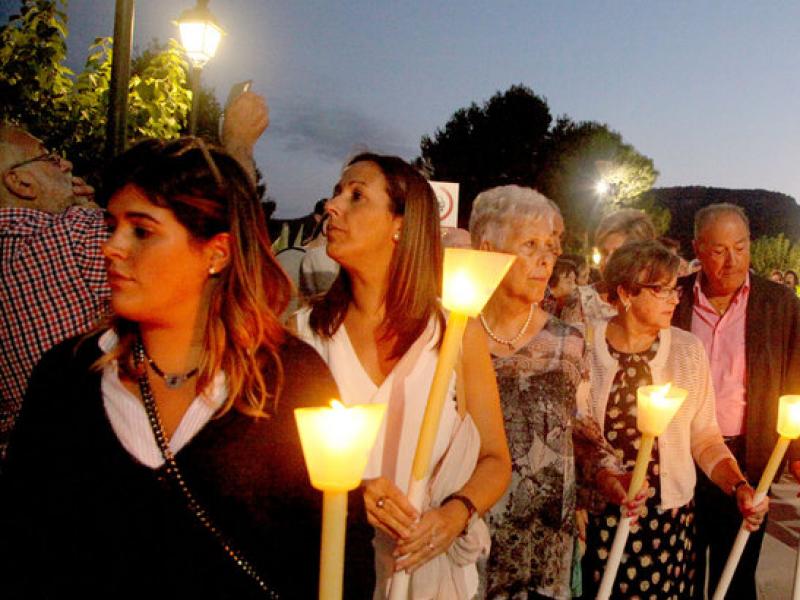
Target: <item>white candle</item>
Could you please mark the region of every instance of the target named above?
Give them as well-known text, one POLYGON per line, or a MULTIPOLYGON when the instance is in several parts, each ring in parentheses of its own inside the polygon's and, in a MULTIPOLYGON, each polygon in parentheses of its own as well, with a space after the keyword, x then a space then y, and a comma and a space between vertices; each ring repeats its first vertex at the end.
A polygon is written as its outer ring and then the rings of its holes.
MULTIPOLYGON (((415 453, 408 493, 409 502, 418 510, 422 509, 426 483, 429 476, 431 458, 450 379, 457 360, 468 317, 476 317, 488 301, 516 258, 514 255, 466 249, 447 248, 444 252, 442 305, 450 312, 428 398, 415 453)), ((390 600, 407 600, 409 581, 406 572, 394 573, 390 588, 390 600)))
MULTIPOLYGON (((637 391, 637 427, 641 433, 640 444, 626 499, 631 502, 643 485, 656 435, 661 435, 679 409, 687 395, 687 391, 673 386, 669 383, 663 386, 652 385, 639 387, 637 391)), ((630 529, 632 518, 623 516, 625 509, 623 505, 620 519, 608 558, 597 596, 597 600, 607 600, 610 596, 630 529)))
MULTIPOLYGON (((753 498, 753 504, 759 504, 766 496, 791 440, 800 437, 800 396, 794 395, 780 396, 777 429, 780 436, 774 447, 769 460, 763 472, 753 498)), ((730 584, 750 534, 743 522, 735 540, 712 600, 723 600, 730 584)))
POLYGON ((320 557, 319 600, 340 600, 342 596, 347 503, 347 492, 358 487, 386 408, 383 404, 359 405, 346 408, 334 400, 329 408, 301 408, 294 411, 308 471, 313 486, 323 491, 323 512, 320 557))

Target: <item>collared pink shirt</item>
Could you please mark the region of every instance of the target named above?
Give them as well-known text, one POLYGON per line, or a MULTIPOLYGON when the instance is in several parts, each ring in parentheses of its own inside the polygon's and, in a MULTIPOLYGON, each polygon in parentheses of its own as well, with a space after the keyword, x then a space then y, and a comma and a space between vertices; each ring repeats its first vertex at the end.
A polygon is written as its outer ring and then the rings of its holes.
POLYGON ((723 436, 732 436, 744 433, 746 408, 746 359, 745 340, 746 310, 750 288, 749 272, 744 283, 734 296, 727 311, 721 317, 701 289, 699 273, 694 285, 694 300, 691 330, 702 342, 705 348, 710 362, 712 378, 716 399, 716 416, 723 436))

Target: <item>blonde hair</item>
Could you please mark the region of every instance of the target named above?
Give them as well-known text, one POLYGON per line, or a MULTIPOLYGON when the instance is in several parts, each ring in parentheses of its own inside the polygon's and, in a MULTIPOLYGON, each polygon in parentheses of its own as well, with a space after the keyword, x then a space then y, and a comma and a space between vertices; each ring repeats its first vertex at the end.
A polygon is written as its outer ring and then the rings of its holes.
POLYGON ((626 242, 652 240, 656 239, 656 230, 649 216, 642 210, 630 208, 623 208, 607 215, 601 220, 596 229, 594 238, 594 242, 598 247, 609 235, 618 234, 625 236, 626 242))
MULTIPOLYGON (((207 240, 222 232, 230 233, 231 251, 229 263, 214 279, 203 338, 203 352, 199 368, 197 387, 205 390, 217 372, 225 371, 229 397, 218 414, 224 414, 233 407, 243 413, 257 416, 274 415, 283 381, 283 369, 278 351, 286 333, 278 318, 288 303, 291 287, 290 281, 273 256, 264 218, 253 183, 239 163, 222 149, 208 146, 197 138, 183 138, 172 142, 149 140, 136 145, 115 160, 106 174, 103 195, 105 200, 126 186, 135 186, 155 205, 170 209, 194 240, 207 240)), ((96 363, 97 368, 117 359, 123 372, 134 378, 139 374, 131 354, 138 337, 138 323, 115 315, 110 321, 119 338, 119 344, 96 363)))

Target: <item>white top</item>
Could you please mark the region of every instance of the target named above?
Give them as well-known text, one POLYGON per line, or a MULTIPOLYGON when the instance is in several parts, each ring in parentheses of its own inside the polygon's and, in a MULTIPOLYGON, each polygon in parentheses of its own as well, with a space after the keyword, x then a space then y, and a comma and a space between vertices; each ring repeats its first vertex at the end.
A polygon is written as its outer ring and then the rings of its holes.
MULTIPOLYGON (((139 462, 153 469, 159 468, 164 461, 154 435, 143 402, 126 388, 119 379, 117 360, 105 366, 101 378, 101 390, 105 411, 114 432, 124 448, 139 462)), ((206 424, 226 400, 228 393, 225 375, 218 372, 207 392, 199 395, 193 400, 167 444, 173 454, 177 454, 206 424)), ((98 344, 103 352, 108 352, 116 346, 118 339, 114 330, 109 330, 100 337, 98 344)))
MULTIPOLYGON (((658 441, 660 466, 661 504, 662 509, 675 508, 684 505, 693 497, 696 478, 693 459, 709 477, 720 460, 733 457, 724 442, 716 420, 713 388, 707 356, 700 340, 689 332, 672 327, 659 331, 660 345, 650 365, 654 385, 662 385, 669 382, 688 391, 687 398, 658 441)), ((591 392, 589 397, 582 400, 589 405, 582 408, 603 428, 607 403, 612 383, 619 364, 608 351, 606 339, 607 321, 595 321, 590 326, 587 337, 591 353, 591 392)))
MULTIPOLYGON (((401 359, 379 387, 375 384, 364 369, 352 345, 344 324, 328 339, 317 337, 309 325, 310 308, 304 308, 296 314, 298 336, 316 349, 330 369, 339 389, 342 402, 346 405, 381 403, 388 405, 387 412, 364 474, 364 479, 384 476, 392 480, 402 490, 408 490, 413 459, 438 355, 433 335, 438 329, 438 323, 433 318, 426 330, 401 359)), ((431 462, 435 466, 444 454, 460 421, 455 400, 455 375, 451 380, 448 395, 449 400, 445 402, 431 462)))

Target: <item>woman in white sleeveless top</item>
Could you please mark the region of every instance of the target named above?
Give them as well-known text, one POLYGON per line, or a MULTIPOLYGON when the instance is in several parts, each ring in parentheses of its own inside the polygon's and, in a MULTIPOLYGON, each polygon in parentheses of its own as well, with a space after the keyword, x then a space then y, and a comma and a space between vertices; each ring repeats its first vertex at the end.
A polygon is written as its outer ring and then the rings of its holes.
POLYGON ((387 416, 365 473, 364 498, 369 521, 376 529, 376 598, 384 598, 393 571, 411 571, 410 598, 471 598, 477 593, 476 559, 488 553, 489 539, 485 524, 479 518, 503 493, 510 479, 510 462, 496 384, 485 337, 478 324, 470 323, 464 337, 458 395, 454 376, 434 449, 434 469, 421 515, 406 500, 413 457, 445 322, 439 303, 442 255, 436 198, 426 180, 400 158, 363 153, 348 162, 329 202, 328 253, 343 267, 331 290, 297 315, 298 334, 318 350, 331 369, 345 404, 387 403, 387 416))

